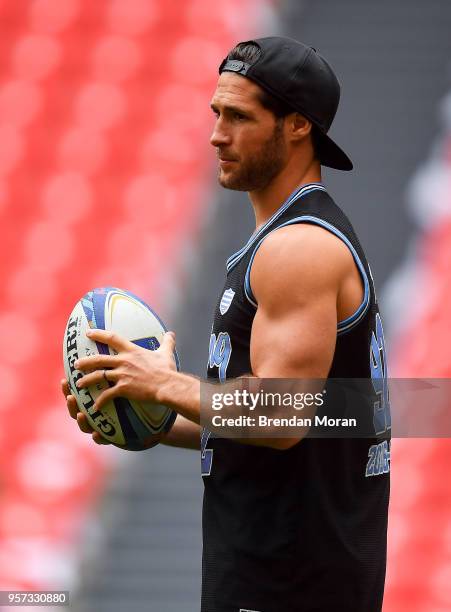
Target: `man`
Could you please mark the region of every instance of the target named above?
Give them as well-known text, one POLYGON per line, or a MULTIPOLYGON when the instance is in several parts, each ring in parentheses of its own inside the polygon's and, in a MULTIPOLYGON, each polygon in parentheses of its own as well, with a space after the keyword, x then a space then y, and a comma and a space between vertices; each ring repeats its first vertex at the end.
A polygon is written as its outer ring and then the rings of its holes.
MULTIPOLYGON (((219 183, 226 188, 247 191, 255 212, 256 230, 245 246, 227 260, 227 279, 216 309, 210 343, 208 379, 220 383, 249 374, 259 379, 274 378, 311 379, 358 378, 372 379, 377 401, 373 402, 375 430, 372 439, 303 439, 305 435, 234 440, 202 432, 201 453, 205 488, 203 518, 204 534, 202 612, 375 612, 381 610, 385 570, 387 513, 389 490, 388 411, 383 333, 369 266, 352 226, 321 184, 321 164, 346 171, 353 168, 348 156, 326 135, 338 107, 340 87, 331 67, 314 49, 287 38, 273 37, 238 44, 221 64, 217 87, 210 105, 217 118, 211 140, 219 159, 219 183)), ((167 333, 159 351, 149 352, 113 334, 92 330, 91 338, 109 344, 119 354, 80 359, 76 368, 90 372, 79 381, 81 387, 99 382, 106 373, 112 385, 98 400, 97 406, 116 396, 155 401, 172 407, 179 415, 163 444, 199 449, 200 427, 200 380, 176 371, 172 355, 175 343, 173 333, 167 333)), ((68 409, 83 431, 93 432, 69 395, 68 409)), ((101 443, 101 435, 92 433, 94 440, 101 443)))

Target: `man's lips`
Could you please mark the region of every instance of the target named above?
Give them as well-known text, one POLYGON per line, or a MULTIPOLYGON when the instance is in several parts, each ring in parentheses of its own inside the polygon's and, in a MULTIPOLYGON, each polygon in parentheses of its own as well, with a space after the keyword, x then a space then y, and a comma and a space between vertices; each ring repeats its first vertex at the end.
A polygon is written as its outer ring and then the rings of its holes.
POLYGON ((232 157, 225 154, 221 154, 220 151, 217 151, 217 157, 219 161, 237 161, 237 158, 232 157))

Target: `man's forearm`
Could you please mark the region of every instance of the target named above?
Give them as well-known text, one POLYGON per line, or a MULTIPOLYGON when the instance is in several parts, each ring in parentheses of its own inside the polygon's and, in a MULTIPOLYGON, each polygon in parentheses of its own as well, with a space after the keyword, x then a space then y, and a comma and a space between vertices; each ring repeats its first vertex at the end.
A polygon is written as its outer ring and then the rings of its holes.
POLYGON ((163 404, 173 409, 180 415, 186 419, 199 426, 200 422, 200 380, 194 376, 179 372, 174 371, 169 374, 159 388, 157 399, 159 403, 163 404))
MULTIPOLYGON (((210 425, 212 421, 211 416, 217 414, 212 408, 210 395, 213 391, 206 389, 201 403, 201 384, 208 385, 206 381, 202 383, 197 377, 178 372, 172 372, 160 387, 158 397, 158 402, 164 404, 173 409, 179 414, 177 421, 182 417, 179 423, 180 430, 175 423, 173 434, 165 438, 163 443, 172 446, 178 446, 186 448, 200 448, 191 446, 193 439, 193 431, 200 437, 201 407, 205 411, 203 422, 208 422, 207 428, 222 437, 232 438, 241 443, 257 446, 264 446, 279 449, 289 448, 299 441, 303 436, 291 438, 251 437, 238 437, 235 432, 232 436, 229 429, 210 425), (190 421, 190 426, 183 421, 190 421)), ((217 392, 238 388, 247 384, 245 378, 238 378, 219 385, 209 383, 212 389, 217 392)), ((239 414, 241 409, 231 405, 228 410, 239 414)), ((259 380, 250 376, 247 380, 251 378, 259 380)))
POLYGON ((197 424, 190 421, 179 414, 170 431, 161 441, 161 443, 168 446, 196 450, 200 450, 200 426, 197 424))

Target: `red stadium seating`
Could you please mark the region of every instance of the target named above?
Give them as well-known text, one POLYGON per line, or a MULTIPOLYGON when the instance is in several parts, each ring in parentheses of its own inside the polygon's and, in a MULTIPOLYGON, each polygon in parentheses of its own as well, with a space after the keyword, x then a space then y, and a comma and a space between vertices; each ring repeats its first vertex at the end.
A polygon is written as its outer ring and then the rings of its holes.
MULTIPOLYGON (((444 612, 451 609, 451 491, 449 485, 449 467, 451 463, 451 443, 449 439, 439 439, 440 435, 450 437, 449 413, 451 405, 448 393, 443 431, 436 428, 436 438, 394 439, 392 443, 392 489, 389 532, 389 559, 384 612, 444 612)), ((403 327, 393 342, 391 376, 402 378, 428 378, 449 379, 451 375, 451 193, 449 187, 451 172, 451 130, 448 125, 428 164, 416 174, 411 191, 411 208, 422 228, 416 241, 415 256, 408 260, 403 271, 395 277, 396 285, 403 288, 403 327)), ((451 116, 451 97, 443 103, 444 116, 451 116)), ((424 410, 429 411, 435 407, 425 403, 424 410)))
POLYGON ((181 246, 192 236, 205 204, 202 186, 210 166, 208 138, 210 127, 209 99, 214 87, 218 62, 241 33, 237 21, 224 18, 239 11, 243 22, 252 21, 252 1, 218 0, 213 11, 208 0, 175 3, 146 0, 112 0, 108 2, 84 2, 77 0, 7 0, 0 3, 0 217, 2 233, 0 312, 0 372, 2 383, 0 446, 0 588, 59 588, 70 581, 78 532, 92 500, 99 495, 106 470, 112 469, 115 449, 100 449, 69 420, 58 386, 62 371, 61 344, 65 322, 74 303, 90 288, 107 284, 127 287, 158 308, 163 277, 169 275, 179 256, 181 246))

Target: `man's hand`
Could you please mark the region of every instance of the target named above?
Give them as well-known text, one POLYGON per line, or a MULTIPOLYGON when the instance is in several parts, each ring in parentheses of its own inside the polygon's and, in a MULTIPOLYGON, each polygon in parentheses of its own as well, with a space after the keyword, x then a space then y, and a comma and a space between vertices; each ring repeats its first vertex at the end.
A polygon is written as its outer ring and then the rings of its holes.
MULTIPOLYGON (((169 433, 162 434, 160 442, 169 446, 198 450, 200 449, 200 430, 199 426, 179 415, 169 433)), ((103 445, 112 444, 91 427, 85 414, 79 411, 75 398, 70 392, 67 380, 63 379, 61 382, 62 391, 65 398, 70 416, 77 421, 79 427, 82 432, 92 434, 92 438, 96 444, 103 445)))
MULTIPOLYGON (((77 360, 75 368, 88 373, 79 380, 79 389, 104 380, 104 369, 107 370, 107 378, 114 384, 102 393, 94 404, 97 410, 112 397, 123 396, 142 401, 152 401, 168 405, 186 416, 179 415, 169 433, 161 433, 159 442, 172 446, 200 450, 199 405, 200 381, 193 377, 178 373, 174 357, 175 335, 171 332, 167 332, 159 349, 152 351, 138 347, 120 336, 100 330, 93 330, 88 334, 91 339, 107 344, 115 350, 117 355, 96 355, 77 360), (160 400, 159 387, 165 382, 167 395, 162 395, 160 400), (172 381, 170 375, 180 378, 177 382, 172 381), (185 402, 186 409, 182 410, 185 402)), ((99 444, 110 444, 99 433, 93 430, 84 414, 79 411, 75 398, 71 395, 67 380, 62 380, 61 385, 71 417, 77 420, 80 429, 86 433, 91 433, 94 441, 99 444)))
POLYGON ((113 384, 99 395, 95 402, 95 409, 100 410, 105 403, 116 397, 126 397, 133 400, 161 403, 158 398, 160 386, 166 382, 169 375, 177 369, 174 357, 175 341, 175 336, 172 331, 165 334, 160 347, 154 351, 142 348, 127 340, 115 333, 108 331, 94 329, 88 331, 87 335, 91 340, 106 344, 113 349, 116 355, 103 355, 99 354, 81 358, 74 364, 76 369, 87 373, 77 381, 77 388, 81 389, 102 382, 106 375, 108 381, 113 384))
POLYGON ((64 397, 65 397, 69 413, 72 418, 76 420, 81 431, 85 433, 91 433, 95 443, 100 444, 110 444, 102 435, 91 427, 85 414, 79 411, 75 397, 71 394, 67 380, 63 379, 61 382, 61 386, 64 397))

